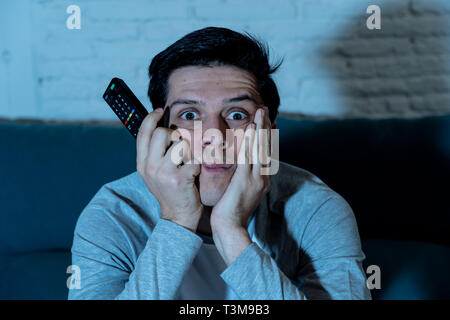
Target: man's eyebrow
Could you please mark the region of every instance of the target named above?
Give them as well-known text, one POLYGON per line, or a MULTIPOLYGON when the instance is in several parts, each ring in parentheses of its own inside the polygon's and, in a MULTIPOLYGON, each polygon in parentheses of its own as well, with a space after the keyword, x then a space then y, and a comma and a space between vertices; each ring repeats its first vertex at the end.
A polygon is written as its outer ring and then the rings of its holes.
POLYGON ((247 94, 244 94, 242 95, 228 99, 224 99, 223 102, 225 104, 231 103, 238 102, 245 100, 249 100, 255 103, 255 104, 259 104, 258 103, 254 98, 247 94))
POLYGON ((200 101, 189 99, 176 99, 175 101, 171 103, 168 107, 171 108, 175 105, 178 104, 198 105, 204 105, 206 104, 202 101, 200 101))
MULTIPOLYGON (((242 95, 231 98, 225 99, 224 98, 223 103, 226 104, 243 101, 245 100, 249 100, 255 103, 255 104, 259 104, 258 103, 254 98, 247 94, 242 95)), ((177 99, 171 103, 168 107, 171 108, 175 105, 178 104, 196 105, 200 105, 204 106, 206 104, 202 101, 194 100, 190 99, 186 99, 180 98, 181 99, 177 99)))

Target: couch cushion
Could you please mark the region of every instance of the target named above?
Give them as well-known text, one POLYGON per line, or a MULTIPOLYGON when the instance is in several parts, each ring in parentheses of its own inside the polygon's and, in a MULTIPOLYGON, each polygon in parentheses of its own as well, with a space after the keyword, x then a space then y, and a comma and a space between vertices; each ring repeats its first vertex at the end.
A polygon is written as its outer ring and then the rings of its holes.
POLYGON ((67 299, 68 291, 66 282, 70 274, 66 273, 67 268, 71 263, 71 258, 70 251, 60 251, 38 252, 33 253, 16 255, 7 257, 2 257, 0 264, 1 285, 0 286, 0 299, 67 299))
POLYGON ((0 122, 0 202, 2 206, 0 218, 0 255, 5 254, 64 248, 66 249, 71 247, 75 223, 82 210, 103 184, 126 175, 135 170, 135 139, 122 127, 67 124, 10 123, 0 122))
POLYGON ((436 244, 412 241, 383 240, 367 239, 362 241, 363 250, 366 255, 366 259, 364 263, 364 269, 367 270, 367 266, 372 265, 376 265, 380 267, 381 275, 381 289, 376 289, 370 290, 374 299, 450 299, 450 247, 436 244))

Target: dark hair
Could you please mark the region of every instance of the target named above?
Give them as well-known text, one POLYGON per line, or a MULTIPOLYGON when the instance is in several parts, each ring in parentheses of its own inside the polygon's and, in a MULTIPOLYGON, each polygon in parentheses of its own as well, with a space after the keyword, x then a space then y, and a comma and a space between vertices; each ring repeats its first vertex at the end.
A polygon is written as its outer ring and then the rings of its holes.
POLYGON ((167 99, 168 79, 172 71, 183 66, 200 65, 206 66, 221 65, 230 65, 246 70, 255 76, 257 89, 265 105, 269 110, 269 117, 273 123, 278 111, 280 100, 276 85, 271 76, 281 65, 282 59, 272 67, 269 63, 269 50, 267 44, 246 33, 245 35, 226 28, 208 27, 189 33, 155 56, 152 60, 149 69, 150 81, 148 91, 148 95, 154 109, 164 107, 167 99))

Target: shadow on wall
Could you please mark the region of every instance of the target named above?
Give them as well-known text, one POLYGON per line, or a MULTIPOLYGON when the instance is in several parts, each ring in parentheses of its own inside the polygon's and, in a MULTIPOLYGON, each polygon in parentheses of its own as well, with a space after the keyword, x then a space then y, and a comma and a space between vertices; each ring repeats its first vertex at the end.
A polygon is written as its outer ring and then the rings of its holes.
MULTIPOLYGON (((417 247, 411 245, 411 252, 405 249, 398 249, 411 254, 401 259, 392 259, 396 262, 403 261, 392 274, 392 278, 401 274, 407 285, 415 285, 406 274, 402 274, 402 268, 417 275, 415 279, 433 283, 433 274, 428 263, 431 257, 428 241, 444 242, 444 237, 438 241, 438 234, 444 234, 444 228, 440 225, 445 224, 448 207, 445 202, 448 185, 445 178, 448 174, 448 162, 450 158, 450 128, 448 120, 431 119, 401 124, 394 121, 377 124, 366 122, 366 126, 374 128, 372 135, 362 133, 367 129, 361 128, 359 137, 349 136, 347 142, 350 151, 353 140, 361 144, 360 161, 343 157, 346 161, 335 160, 327 172, 319 175, 329 179, 330 185, 350 201, 360 224, 363 237, 377 237, 384 233, 387 238, 411 239, 425 241, 417 247), (356 177, 347 180, 348 185, 361 186, 361 197, 356 196, 352 187, 338 186, 341 177, 333 178, 333 173, 347 165, 347 170, 356 177), (381 228, 374 232, 361 221, 369 220, 381 228)), ((370 30, 365 26, 368 15, 361 15, 354 24, 347 25, 336 38, 320 48, 319 59, 320 67, 326 69, 332 76, 344 115, 348 117, 398 118, 412 118, 428 115, 439 115, 450 114, 450 18, 442 12, 437 1, 401 1, 381 6, 381 30, 370 30)), ((333 149, 334 137, 329 135, 327 144, 333 149)), ((378 263, 389 263, 378 260, 385 255, 381 254, 374 259, 378 263)), ((387 250, 393 245, 386 240, 386 247, 379 246, 387 250)), ((407 291, 403 282, 400 287, 407 291)), ((358 124, 351 125, 355 130, 358 124)))
POLYGON ((402 1, 380 4, 381 12, 381 30, 369 30, 366 26, 366 21, 370 14, 363 14, 348 21, 355 21, 345 25, 336 36, 319 49, 319 67, 330 73, 339 96, 338 101, 343 111, 343 115, 351 117, 413 117, 434 114, 450 114, 450 33, 450 20, 447 12, 450 8, 443 8, 443 1, 425 1, 402 1))
POLYGON ((335 80, 337 92, 342 99, 343 114, 352 117, 390 118, 383 121, 333 121, 334 128, 318 123, 316 130, 319 136, 300 148, 303 153, 319 153, 318 159, 308 159, 304 156, 298 165, 315 173, 351 203, 359 222, 367 220, 367 224, 361 223, 363 235, 367 237, 384 237, 426 241, 449 244, 449 237, 444 235, 448 207, 447 202, 450 150, 450 123, 444 114, 450 115, 450 32, 449 5, 442 9, 436 4, 440 1, 399 1, 381 6, 381 30, 369 30, 366 26, 367 14, 363 14, 340 30, 340 34, 320 48, 319 60, 320 68, 326 69, 335 80), (391 118, 411 118, 411 122, 391 118), (373 226, 376 221, 381 230, 377 231, 373 226), (437 115, 432 117, 417 118, 425 115, 437 115), (405 228, 406 221, 411 228, 405 228))

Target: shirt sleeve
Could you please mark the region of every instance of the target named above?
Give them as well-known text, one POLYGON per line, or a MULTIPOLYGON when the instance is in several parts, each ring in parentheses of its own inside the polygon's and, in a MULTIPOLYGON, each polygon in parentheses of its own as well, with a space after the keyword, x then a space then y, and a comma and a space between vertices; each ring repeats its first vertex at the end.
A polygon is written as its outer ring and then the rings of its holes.
POLYGON ((366 284, 366 277, 362 267, 362 262, 365 256, 361 249, 361 245, 356 222, 351 208, 342 197, 338 196, 327 199, 314 213, 309 220, 299 241, 301 250, 291 253, 301 255, 296 277, 288 278, 278 266, 275 260, 254 242, 241 253, 223 272, 221 276, 240 298, 246 300, 295 300, 318 299, 372 299, 366 284))
POLYGON ((120 223, 110 217, 102 209, 90 208, 81 215, 76 227, 72 249, 72 264, 78 266, 80 271, 80 289, 69 289, 69 299, 142 299, 146 300, 155 299, 175 299, 178 290, 185 274, 190 267, 203 241, 199 236, 177 224, 163 219, 158 221, 136 261, 130 255, 132 242, 127 240, 127 234, 121 227, 120 223))

